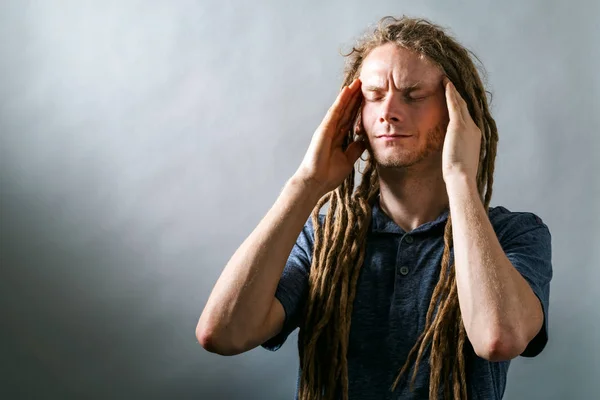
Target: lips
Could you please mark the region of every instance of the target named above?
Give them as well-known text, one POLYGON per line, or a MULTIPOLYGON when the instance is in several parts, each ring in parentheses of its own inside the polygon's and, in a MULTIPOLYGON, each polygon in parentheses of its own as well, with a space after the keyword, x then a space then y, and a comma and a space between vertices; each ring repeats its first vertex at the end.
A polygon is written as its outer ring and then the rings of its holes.
POLYGON ((396 138, 407 138, 413 136, 411 135, 407 135, 391 134, 388 134, 384 135, 379 135, 375 137, 378 138, 389 138, 387 139, 396 138))

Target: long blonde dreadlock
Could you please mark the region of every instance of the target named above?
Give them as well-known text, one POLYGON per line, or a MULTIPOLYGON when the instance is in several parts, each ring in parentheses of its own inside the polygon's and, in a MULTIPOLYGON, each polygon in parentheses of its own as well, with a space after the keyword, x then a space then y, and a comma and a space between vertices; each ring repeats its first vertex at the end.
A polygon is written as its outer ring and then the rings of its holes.
MULTIPOLYGON (((312 219, 315 235, 312 264, 309 279, 309 294, 299 335, 300 363, 302 372, 299 393, 300 400, 332 399, 340 395, 344 399, 348 399, 348 386, 347 353, 352 311, 358 279, 365 255, 366 235, 371 219, 372 206, 379 193, 378 173, 370 153, 360 185, 354 190, 355 170, 351 173, 337 189, 324 196, 313 210, 312 219), (330 206, 322 227, 319 222, 319 212, 328 201, 330 206)), ((360 40, 348 55, 343 86, 349 85, 359 74, 362 63, 372 49, 390 42, 419 54, 434 62, 453 83, 468 105, 469 112, 482 133, 482 139, 477 182, 478 190, 487 212, 492 193, 494 165, 498 138, 496 124, 490 113, 484 87, 471 56, 476 57, 436 25, 423 19, 384 17, 373 32, 360 40)), ((450 264, 450 250, 453 246, 451 218, 449 214, 444 233, 444 247, 439 280, 434 289, 426 317, 425 328, 410 352, 392 387, 393 391, 404 373, 414 364, 411 386, 414 382, 424 351, 430 346, 430 374, 429 399, 436 399, 442 386, 444 398, 466 399, 467 395, 466 374, 464 350, 466 335, 459 308, 454 266, 450 264)), ((354 132, 350 130, 345 141, 345 147, 353 140, 354 132)))

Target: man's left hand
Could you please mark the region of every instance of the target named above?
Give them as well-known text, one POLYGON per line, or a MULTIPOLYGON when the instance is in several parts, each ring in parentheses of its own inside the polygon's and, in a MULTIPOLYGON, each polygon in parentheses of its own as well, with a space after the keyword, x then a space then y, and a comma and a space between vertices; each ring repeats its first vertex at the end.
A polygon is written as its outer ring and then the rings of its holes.
POLYGON ((481 131, 473 120, 469 112, 467 104, 450 80, 445 77, 443 82, 445 89, 445 93, 449 116, 449 122, 444 142, 442 156, 443 177, 447 184, 449 179, 458 178, 465 178, 469 181, 474 183, 476 182, 480 151, 481 139, 481 131))

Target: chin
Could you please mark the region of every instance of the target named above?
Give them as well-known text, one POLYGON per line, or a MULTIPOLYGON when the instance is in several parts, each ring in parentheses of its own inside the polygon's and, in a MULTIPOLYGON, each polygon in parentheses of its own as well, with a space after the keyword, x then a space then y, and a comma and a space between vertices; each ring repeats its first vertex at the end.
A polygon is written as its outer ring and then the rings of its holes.
POLYGON ((401 168, 410 166, 415 164, 423 158, 422 155, 417 152, 411 151, 394 151, 395 154, 375 154, 375 158, 376 164, 382 167, 387 168, 401 168))
POLYGON ((378 160, 376 158, 376 163, 380 166, 386 168, 402 168, 411 166, 417 163, 420 159, 412 157, 410 158, 403 158, 396 157, 394 158, 386 158, 378 160))

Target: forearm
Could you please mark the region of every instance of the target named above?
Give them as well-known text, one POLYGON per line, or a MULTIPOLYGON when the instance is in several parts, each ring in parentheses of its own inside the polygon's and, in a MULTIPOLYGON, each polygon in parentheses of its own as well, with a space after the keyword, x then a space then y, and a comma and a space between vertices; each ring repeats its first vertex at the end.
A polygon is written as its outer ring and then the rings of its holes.
POLYGON ((204 334, 216 337, 227 343, 240 342, 241 338, 257 330, 268 315, 274 300, 274 295, 286 262, 298 236, 319 198, 319 193, 293 177, 286 184, 280 195, 272 207, 254 230, 235 252, 225 267, 213 289, 199 321, 198 328, 204 330, 204 334))
POLYGON ((463 177, 448 180, 447 184, 452 220, 456 278, 460 309, 467 334, 476 351, 486 358, 496 358, 503 359, 517 357, 539 330, 543 321, 540 303, 527 282, 513 266, 503 251, 477 192, 475 182, 471 182, 463 177))

